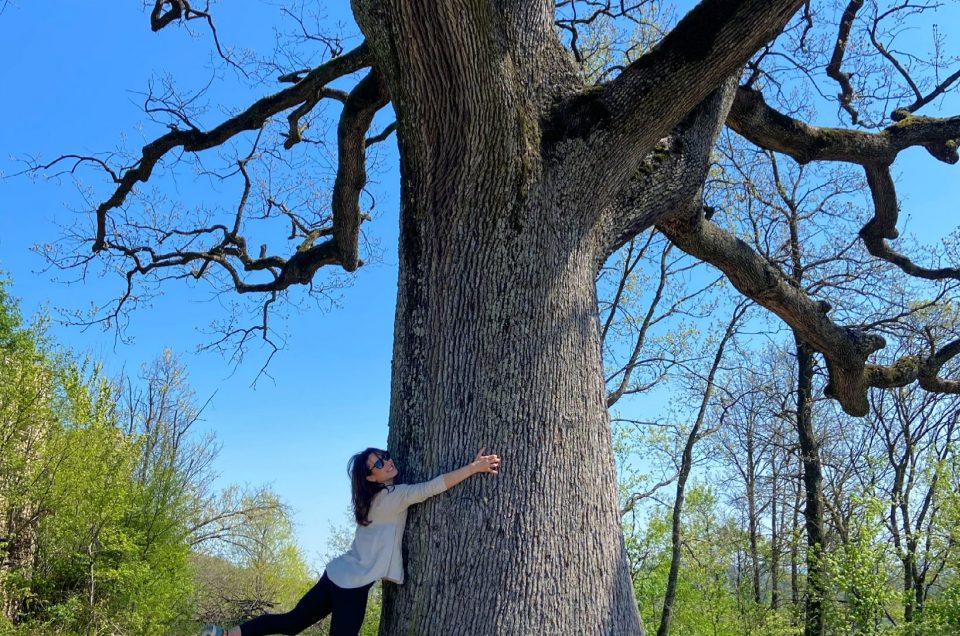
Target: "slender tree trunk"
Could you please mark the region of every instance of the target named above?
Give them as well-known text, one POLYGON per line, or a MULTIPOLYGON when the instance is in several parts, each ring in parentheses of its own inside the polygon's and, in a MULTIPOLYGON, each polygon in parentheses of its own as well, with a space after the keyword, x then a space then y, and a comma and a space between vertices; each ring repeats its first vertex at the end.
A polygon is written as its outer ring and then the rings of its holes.
POLYGON ((656 636, 667 636, 671 623, 680 566, 682 542, 682 514, 685 497, 685 488, 692 467, 694 446, 701 435, 700 430, 705 420, 713 391, 716 375, 722 361, 726 345, 736 332, 736 328, 746 309, 746 305, 742 303, 735 309, 724 334, 719 343, 709 372, 696 419, 688 435, 682 454, 680 469, 678 475, 672 520, 671 543, 671 562, 664 599, 661 619, 656 636))
POLYGON ((779 588, 780 528, 778 517, 778 485, 779 475, 778 452, 775 446, 771 463, 772 468, 771 483, 771 498, 770 503, 771 507, 770 582, 771 595, 770 608, 775 611, 779 608, 780 594, 779 588))
POLYGON ((823 636, 825 628, 823 613, 824 583, 822 560, 823 538, 822 483, 822 472, 819 454, 819 447, 813 427, 812 408, 813 350, 796 337, 796 349, 798 369, 797 402, 797 428, 802 459, 804 491, 804 517, 807 540, 807 587, 804 604, 804 636, 823 636))
POLYGON ((695 440, 695 435, 692 430, 683 452, 681 466, 678 477, 672 519, 671 544, 671 559, 661 617, 656 636, 667 636, 671 625, 681 558, 682 538, 682 513, 685 496, 685 487, 692 465, 692 447, 695 440))
POLYGON ((758 544, 758 524, 756 498, 755 449, 754 431, 751 424, 747 432, 747 457, 746 492, 748 508, 748 522, 749 544, 751 567, 751 577, 754 601, 758 606, 761 602, 760 568, 758 544))
POLYGON ((795 483, 794 502, 792 518, 790 554, 791 562, 791 604, 799 616, 800 595, 799 566, 800 557, 799 553, 800 533, 799 517, 802 501, 802 494, 799 485, 795 483))
POLYGON ((902 560, 903 568, 903 587, 904 609, 904 623, 912 623, 914 619, 913 612, 914 608, 913 585, 911 574, 911 558, 909 555, 902 560))
POLYGON ((926 576, 918 570, 913 590, 915 602, 915 610, 917 614, 921 616, 923 615, 926 596, 926 576))

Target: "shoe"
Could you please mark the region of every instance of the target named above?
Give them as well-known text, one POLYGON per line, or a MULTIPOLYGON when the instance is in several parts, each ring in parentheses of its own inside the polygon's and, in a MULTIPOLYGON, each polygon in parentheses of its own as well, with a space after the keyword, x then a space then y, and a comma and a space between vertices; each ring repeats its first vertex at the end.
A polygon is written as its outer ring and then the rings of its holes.
POLYGON ((225 636, 226 632, 224 629, 216 625, 210 624, 205 625, 200 633, 200 636, 225 636))

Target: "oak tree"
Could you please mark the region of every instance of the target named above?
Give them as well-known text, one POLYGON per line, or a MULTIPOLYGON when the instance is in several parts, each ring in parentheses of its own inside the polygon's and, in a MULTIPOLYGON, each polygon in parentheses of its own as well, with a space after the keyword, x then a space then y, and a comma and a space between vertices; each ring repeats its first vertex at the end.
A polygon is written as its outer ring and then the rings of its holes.
MULTIPOLYGON (((369 150, 394 135, 400 153, 399 269, 388 444, 414 479, 429 477, 462 461, 462 448, 492 447, 509 460, 498 480, 479 480, 417 508, 407 523, 408 583, 385 591, 381 633, 441 634, 467 624, 481 633, 567 633, 642 634, 621 538, 594 278, 607 257, 638 233, 655 226, 682 250, 719 268, 739 291, 783 320, 829 368, 828 392, 849 414, 866 414, 868 388, 918 384, 927 391, 960 392, 960 381, 939 376, 944 364, 960 351, 960 340, 936 342, 884 366, 871 360, 885 340, 869 326, 835 323, 828 304, 794 284, 780 268, 716 223, 703 195, 713 144, 725 124, 757 146, 805 162, 852 163, 864 169, 875 211, 859 232, 867 251, 912 276, 928 279, 958 278, 953 262, 915 262, 889 244, 897 235, 899 209, 890 167, 902 150, 921 145, 937 160, 956 163, 960 118, 919 115, 957 82, 946 57, 931 59, 920 82, 890 43, 887 20, 915 13, 913 4, 885 9, 854 0, 835 19, 819 4, 795 0, 702 0, 664 34, 648 35, 595 73, 596 25, 641 21, 647 2, 512 0, 464 3, 399 0, 353 0, 350 6, 363 40, 349 51, 338 38, 314 32, 301 20, 301 42, 314 47, 311 62, 290 56, 273 63, 284 86, 210 126, 200 124, 193 102, 157 85, 145 107, 167 127, 125 163, 118 157, 66 155, 47 168, 91 166, 104 171, 112 185, 93 208, 89 252, 65 255, 82 268, 95 256, 114 260, 127 281, 113 317, 136 302, 138 286, 179 278, 213 279, 243 295, 264 295, 264 313, 293 286, 312 285, 324 269, 357 270, 361 265, 361 224, 370 218, 364 191, 369 150), (227 178, 241 182, 241 198, 227 215, 202 210, 192 217, 143 185, 181 157, 214 157, 242 146, 227 178), (322 206, 316 206, 317 188, 295 179, 278 186, 260 166, 308 155, 315 110, 337 103, 335 178, 322 206), (798 71, 818 64, 840 86, 841 129, 812 125, 777 106, 788 102, 776 74, 785 59, 798 71), (846 69, 854 33, 872 35, 875 57, 899 74, 886 85, 906 89, 865 92, 846 69), (285 223, 287 240, 250 234, 258 220, 285 223), (833 47, 807 47, 806 36, 815 28, 832 32, 833 47), (396 121, 373 131, 374 118, 389 105, 396 121), (805 55, 783 54, 784 41, 805 55)), ((146 1, 155 32, 176 24, 204 24, 225 63, 244 73, 244 63, 222 44, 209 8, 187 0, 146 1)), ((226 327, 241 340, 267 332, 266 319, 253 328, 226 327)))

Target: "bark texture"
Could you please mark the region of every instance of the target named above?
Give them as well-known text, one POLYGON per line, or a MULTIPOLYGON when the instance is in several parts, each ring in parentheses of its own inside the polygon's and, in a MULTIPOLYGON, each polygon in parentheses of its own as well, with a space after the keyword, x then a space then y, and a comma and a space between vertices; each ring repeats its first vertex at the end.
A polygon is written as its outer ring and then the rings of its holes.
POLYGON ((410 512, 407 530, 408 584, 387 590, 382 634, 443 634, 468 625, 478 634, 572 633, 641 634, 622 546, 612 453, 596 323, 592 250, 570 247, 578 232, 524 220, 525 231, 512 231, 507 217, 466 224, 470 204, 444 215, 410 214, 403 226, 389 445, 409 468, 406 478, 420 480, 459 465, 472 449, 487 446, 505 457, 504 468, 496 478, 476 478, 410 512), (461 233, 456 246, 425 239, 456 219, 461 233), (538 240, 541 250, 524 258, 515 241, 538 240), (485 224, 503 225, 491 245, 485 224))

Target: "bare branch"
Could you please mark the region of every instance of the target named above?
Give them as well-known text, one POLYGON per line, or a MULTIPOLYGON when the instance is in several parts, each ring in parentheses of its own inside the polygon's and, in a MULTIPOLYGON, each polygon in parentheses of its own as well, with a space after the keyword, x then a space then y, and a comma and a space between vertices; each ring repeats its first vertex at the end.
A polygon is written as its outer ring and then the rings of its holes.
POLYGON ((951 164, 957 162, 957 140, 960 136, 960 116, 945 118, 911 117, 901 120, 879 133, 871 133, 854 130, 813 126, 779 112, 768 105, 759 91, 741 87, 738 91, 726 124, 752 142, 764 148, 789 155, 801 164, 818 160, 842 161, 864 165, 892 162, 900 151, 913 146, 923 146, 938 159, 951 164))
POLYGON ((287 109, 312 99, 328 82, 361 69, 369 64, 369 54, 366 45, 362 44, 351 52, 327 62, 315 68, 297 84, 272 95, 261 99, 242 112, 208 131, 174 129, 143 147, 140 160, 132 167, 124 171, 119 180, 119 186, 110 198, 99 205, 96 212, 97 222, 96 234, 92 249, 97 252, 109 247, 106 237, 108 212, 121 206, 137 182, 147 182, 158 161, 176 147, 188 152, 197 152, 218 146, 241 132, 259 130, 269 118, 287 109))
POLYGON ((804 340, 823 354, 827 362, 830 380, 826 393, 837 399, 845 411, 853 415, 862 416, 868 411, 867 386, 864 370, 867 358, 886 344, 882 337, 849 327, 838 326, 827 317, 828 304, 813 301, 791 283, 780 270, 761 257, 745 243, 707 220, 701 208, 695 214, 658 223, 657 227, 684 251, 719 268, 739 291, 776 314, 795 330, 804 340))
POLYGON ((203 10, 195 9, 189 0, 156 0, 150 15, 151 31, 158 32, 173 22, 178 20, 184 22, 200 18, 206 22, 213 38, 214 44, 219 56, 226 62, 246 76, 246 71, 222 48, 216 26, 209 11, 209 0, 203 10))
POLYGON ((856 125, 859 119, 859 114, 852 104, 855 94, 850 82, 850 74, 842 71, 841 66, 846 48, 850 38, 852 25, 857 13, 864 4, 864 0, 851 0, 844 11, 840 21, 839 29, 831 59, 826 69, 827 75, 838 82, 841 88, 839 96, 841 106, 850 114, 852 123, 856 125))
POLYGON ((911 146, 921 145, 939 160, 952 164, 957 162, 957 139, 960 135, 960 117, 937 119, 922 117, 907 117, 879 133, 813 127, 780 113, 768 106, 759 92, 740 87, 727 122, 734 130, 762 147, 788 154, 801 163, 817 160, 843 161, 863 165, 874 202, 874 215, 859 232, 870 254, 895 265, 909 275, 932 280, 960 277, 960 269, 952 267, 935 269, 918 266, 907 257, 893 250, 886 243, 886 239, 898 238, 897 224, 899 209, 894 183, 889 170, 890 165, 900 151, 911 146))
POLYGON ((391 134, 396 131, 397 125, 395 121, 384 128, 379 134, 369 137, 365 141, 365 146, 368 147, 377 143, 387 140, 391 134))
POLYGON ((366 182, 365 157, 365 136, 375 113, 388 102, 389 95, 382 75, 374 69, 356 86, 345 103, 338 128, 338 170, 334 186, 332 206, 333 214, 334 236, 341 264, 346 271, 354 271, 358 265, 358 240, 361 217, 359 206, 359 196, 366 182))

